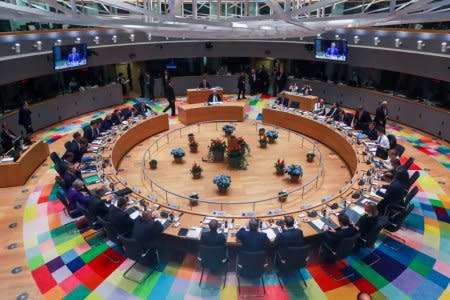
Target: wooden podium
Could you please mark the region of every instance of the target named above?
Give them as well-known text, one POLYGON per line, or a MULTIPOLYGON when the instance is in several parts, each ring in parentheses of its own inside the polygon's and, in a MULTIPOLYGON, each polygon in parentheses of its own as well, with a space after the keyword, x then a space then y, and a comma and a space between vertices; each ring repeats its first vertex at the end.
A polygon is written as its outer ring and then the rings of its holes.
POLYGON ((318 101, 318 97, 316 96, 311 96, 313 95, 306 96, 299 94, 284 91, 279 94, 289 99, 289 102, 288 107, 291 107, 291 102, 295 102, 299 103, 299 109, 304 111, 308 111, 312 112, 314 110, 314 106, 318 101))
POLYGON ((205 103, 208 101, 208 97, 212 94, 214 89, 216 90, 218 95, 222 98, 222 102, 223 100, 223 89, 221 88, 207 89, 195 88, 191 88, 193 89, 188 89, 186 90, 187 98, 187 103, 191 104, 198 103, 205 103))
POLYGON ((214 105, 209 105, 197 103, 198 104, 183 104, 178 107, 178 111, 179 119, 182 124, 186 125, 199 122, 208 121, 237 121, 241 122, 244 121, 244 114, 245 102, 223 102, 225 103, 214 105))

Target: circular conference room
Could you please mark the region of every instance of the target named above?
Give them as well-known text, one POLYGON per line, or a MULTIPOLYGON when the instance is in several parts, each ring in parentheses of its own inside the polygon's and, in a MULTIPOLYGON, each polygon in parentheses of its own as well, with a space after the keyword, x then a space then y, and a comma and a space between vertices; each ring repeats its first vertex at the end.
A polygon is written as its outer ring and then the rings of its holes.
POLYGON ((326 0, 200 1, 56 1, 45 0, 32 2, 0 1, 0 199, 2 299, 227 299, 450 299, 450 20, 448 1, 330 1, 326 0))

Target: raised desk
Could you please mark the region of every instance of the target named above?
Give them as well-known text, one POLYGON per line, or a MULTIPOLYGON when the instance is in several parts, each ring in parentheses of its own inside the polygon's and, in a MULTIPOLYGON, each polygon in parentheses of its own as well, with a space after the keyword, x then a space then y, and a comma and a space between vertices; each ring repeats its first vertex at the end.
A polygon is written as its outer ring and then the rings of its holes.
MULTIPOLYGON (((207 102, 209 97, 213 92, 214 89, 210 89, 192 88, 193 89, 188 89, 186 90, 187 98, 187 103, 191 104, 198 103, 203 103, 207 102)), ((223 89, 221 88, 215 88, 215 89, 217 93, 222 99, 223 101, 223 89)))
POLYGON ((237 121, 241 122, 244 121, 244 110, 246 103, 244 102, 226 102, 217 105, 195 104, 188 104, 180 105, 178 108, 179 119, 182 124, 186 125, 199 122, 208 121, 237 121))
POLYGON ((20 158, 15 162, 6 163, 0 164, 0 188, 19 186, 24 185, 28 179, 33 173, 49 155, 49 147, 47 143, 42 141, 38 141, 31 145, 25 152, 21 154, 20 158))
POLYGON ((306 96, 299 94, 284 91, 279 94, 287 98, 289 101, 288 107, 291 107, 291 102, 295 102, 299 103, 299 108, 300 110, 313 112, 314 108, 314 106, 318 101, 318 97, 316 96, 311 96, 313 95, 306 96))

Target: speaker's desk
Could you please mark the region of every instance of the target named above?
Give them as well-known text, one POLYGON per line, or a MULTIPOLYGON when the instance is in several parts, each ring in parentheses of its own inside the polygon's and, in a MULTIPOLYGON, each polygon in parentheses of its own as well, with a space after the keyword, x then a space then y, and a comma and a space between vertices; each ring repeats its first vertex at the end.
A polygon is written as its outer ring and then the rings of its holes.
POLYGON ((279 94, 287 98, 289 101, 288 107, 291 107, 291 103, 294 102, 299 103, 299 109, 304 111, 308 111, 312 112, 314 110, 314 106, 318 101, 318 97, 316 96, 308 95, 310 96, 305 96, 301 94, 294 93, 286 91, 284 91, 279 94))
POLYGON ((198 103, 204 103, 208 101, 208 97, 213 93, 213 90, 216 90, 217 94, 223 99, 223 89, 221 88, 212 88, 208 89, 196 88, 186 89, 187 99, 187 103, 191 104, 198 103))
POLYGON ((246 103, 244 102, 223 102, 222 104, 212 105, 207 105, 207 103, 188 104, 180 105, 178 108, 179 119, 182 124, 187 125, 199 122, 210 121, 216 120, 219 121, 237 121, 241 122, 244 121, 244 110, 246 103))

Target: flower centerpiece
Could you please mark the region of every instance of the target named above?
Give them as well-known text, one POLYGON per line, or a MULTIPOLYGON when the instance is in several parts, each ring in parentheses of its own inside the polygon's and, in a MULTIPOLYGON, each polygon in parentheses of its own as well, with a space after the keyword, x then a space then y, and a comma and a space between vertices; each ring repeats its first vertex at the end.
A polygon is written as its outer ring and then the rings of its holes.
POLYGON ((181 163, 182 161, 182 159, 185 155, 185 151, 181 148, 175 148, 171 150, 171 154, 174 158, 174 161, 177 163, 181 163))
POLYGON ((200 165, 199 165, 196 163, 194 163, 191 168, 190 171, 193 176, 193 179, 199 179, 201 176, 201 174, 203 170, 200 165))
POLYGON ((278 198, 279 202, 283 203, 287 200, 288 196, 288 194, 286 190, 283 190, 278 193, 278 198))
POLYGON ((268 137, 268 142, 271 144, 273 144, 278 137, 278 132, 274 130, 269 130, 271 131, 267 131, 266 133, 267 139, 268 137))
POLYGON ((276 174, 280 176, 284 175, 285 161, 281 159, 278 159, 275 164, 276 174))
POLYGON ((219 190, 219 192, 224 193, 226 192, 228 188, 231 184, 231 177, 227 175, 218 175, 213 179, 213 183, 216 184, 219 190))
POLYGON ((156 159, 152 159, 149 161, 150 169, 156 169, 157 167, 157 161, 156 159))
POLYGON ((209 148, 209 156, 210 160, 215 161, 223 161, 224 159, 224 154, 227 146, 224 140, 222 140, 219 138, 215 139, 212 139, 209 148))
POLYGON ((268 143, 266 135, 264 134, 265 135, 260 135, 259 139, 259 143, 261 148, 265 148, 267 147, 267 143, 268 143))
POLYGON ((190 205, 192 206, 194 206, 198 205, 199 199, 199 195, 197 193, 193 192, 189 197, 190 205))
POLYGON ((230 136, 235 130, 235 127, 233 125, 227 124, 222 127, 224 128, 222 128, 226 136, 230 136))
POLYGON ((307 162, 311 162, 310 163, 314 161, 315 153, 311 151, 306 154, 307 162))
POLYGON ((265 130, 266 132, 265 128, 259 128, 259 130, 258 131, 260 136, 265 135, 265 130))
POLYGON ((198 152, 198 144, 195 139, 195 137, 193 133, 189 133, 188 136, 188 140, 189 146, 191 153, 195 153, 198 152))
POLYGON ((289 175, 291 176, 291 182, 298 182, 299 178, 302 177, 303 173, 302 167, 299 165, 292 164, 287 167, 285 167, 284 172, 289 175))
POLYGON ((250 153, 250 148, 248 144, 246 142, 243 137, 238 137, 237 140, 237 145, 238 143, 241 147, 241 151, 244 156, 246 153, 250 153))

